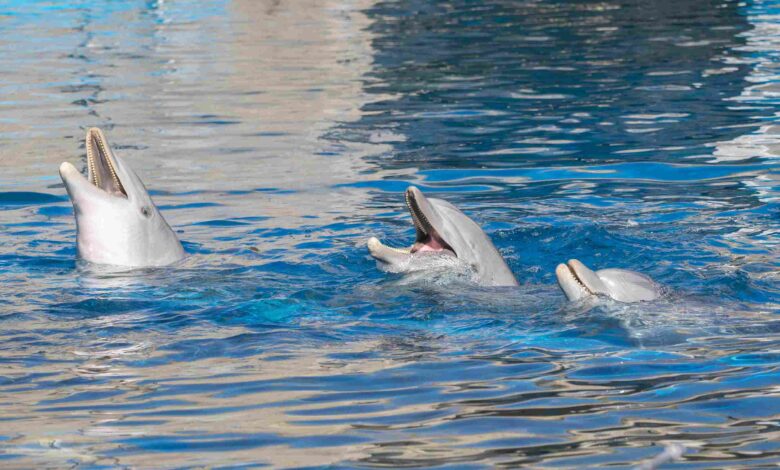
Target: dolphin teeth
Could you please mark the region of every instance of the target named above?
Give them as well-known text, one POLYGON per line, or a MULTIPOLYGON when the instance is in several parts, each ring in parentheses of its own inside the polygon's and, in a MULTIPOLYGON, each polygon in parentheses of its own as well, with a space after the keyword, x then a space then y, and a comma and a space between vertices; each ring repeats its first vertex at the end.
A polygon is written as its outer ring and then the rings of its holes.
POLYGON ((90 183, 101 188, 100 181, 95 162, 95 158, 92 145, 87 141, 87 161, 89 169, 89 173, 91 176, 90 183))
POLYGON ((573 278, 577 283, 580 286, 589 294, 593 294, 593 293, 584 283, 579 277, 574 269, 567 265, 567 267, 573 278))
POLYGON ((107 155, 106 156, 105 160, 109 169, 109 171, 114 182, 117 187, 122 187, 113 164, 108 156, 108 150, 105 145, 102 139, 98 139, 98 144, 103 155, 107 155))
POLYGON ((87 160, 90 176, 90 182, 97 187, 105 191, 110 192, 127 197, 127 194, 119 178, 109 149, 102 134, 98 129, 90 129, 87 135, 87 140, 86 144, 87 150, 87 160), (113 184, 113 191, 109 191, 109 185, 104 186, 102 179, 101 172, 105 172, 106 167, 113 184), (98 170, 97 160, 100 159, 102 169, 98 170))
POLYGON ((419 209, 416 202, 412 196, 407 192, 405 195, 406 203, 412 218, 416 229, 423 233, 423 235, 428 235, 429 228, 431 225, 425 216, 419 209))

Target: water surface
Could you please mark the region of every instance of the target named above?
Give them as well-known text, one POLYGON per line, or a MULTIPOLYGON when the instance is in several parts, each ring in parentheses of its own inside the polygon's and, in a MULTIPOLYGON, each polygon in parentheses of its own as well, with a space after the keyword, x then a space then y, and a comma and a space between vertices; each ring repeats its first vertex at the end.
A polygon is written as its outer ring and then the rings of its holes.
POLYGON ((753 468, 774 464, 780 452, 780 329, 778 61, 780 11, 772 2, 644 1, 469 2, 371 1, 203 1, 31 2, 0 0, 0 388, 0 466, 257 467, 596 467, 631 468, 675 442, 686 446, 682 468, 753 468), (56 169, 64 159, 84 168, 83 135, 91 125, 103 128, 116 151, 139 172, 190 255, 178 265, 160 269, 112 272, 75 261, 75 221, 56 169), (363 245, 371 235, 400 246, 414 235, 401 193, 410 183, 457 204, 485 228, 521 283, 521 287, 485 289, 452 279, 411 279, 380 272, 363 245), (669 288, 662 301, 645 304, 568 305, 555 284, 554 266, 572 257, 594 266, 642 270, 669 288))

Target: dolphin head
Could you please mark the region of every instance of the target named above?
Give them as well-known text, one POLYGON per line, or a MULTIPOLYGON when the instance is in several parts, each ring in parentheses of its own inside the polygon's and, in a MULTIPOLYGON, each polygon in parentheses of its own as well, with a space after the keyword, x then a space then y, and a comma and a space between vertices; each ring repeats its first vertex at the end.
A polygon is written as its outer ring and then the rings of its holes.
POLYGON ((559 285, 568 299, 574 301, 597 296, 606 296, 621 302, 634 302, 654 300, 661 295, 661 287, 647 276, 633 271, 618 269, 605 269, 594 272, 578 260, 573 259, 564 264, 559 264, 556 269, 556 275, 559 285))
POLYGON ((427 198, 417 187, 409 187, 405 192, 406 201, 415 229, 415 241, 410 248, 393 248, 385 245, 373 236, 368 242, 368 248, 371 255, 381 263, 397 266, 414 264, 415 260, 419 260, 431 255, 438 255, 444 257, 454 257, 470 266, 475 272, 481 284, 498 286, 505 285, 517 285, 516 279, 489 238, 477 224, 453 205, 441 199, 427 198))
POLYGON ((157 209, 142 182, 131 168, 112 152, 102 131, 96 128, 92 128, 87 131, 86 140, 88 174, 86 178, 68 161, 61 164, 59 172, 74 208, 77 230, 77 253, 82 259, 95 263, 135 267, 167 265, 185 256, 178 238, 157 209))

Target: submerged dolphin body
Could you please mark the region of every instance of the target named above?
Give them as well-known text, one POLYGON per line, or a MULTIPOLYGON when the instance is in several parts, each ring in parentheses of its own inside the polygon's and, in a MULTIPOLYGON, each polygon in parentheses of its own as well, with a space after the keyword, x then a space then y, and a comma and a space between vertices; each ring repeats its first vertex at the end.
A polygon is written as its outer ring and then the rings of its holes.
POLYGON ((416 232, 415 243, 409 248, 400 249, 387 246, 374 237, 370 238, 367 243, 370 254, 381 263, 392 266, 398 271, 412 271, 424 269, 432 265, 431 260, 434 255, 444 260, 447 266, 446 260, 463 262, 473 270, 479 284, 491 286, 516 286, 517 281, 502 257, 483 230, 472 220, 451 204, 443 200, 425 197, 421 191, 415 187, 409 187, 405 193, 406 201, 416 232))
POLYGON ((619 269, 605 269, 594 272, 576 259, 572 259, 565 264, 559 264, 556 269, 556 275, 559 285, 568 299, 572 301, 577 301, 591 296, 604 295, 621 302, 636 302, 653 300, 661 296, 661 287, 646 275, 634 271, 619 269))
POLYGON ((141 181, 132 169, 112 152, 101 130, 92 128, 87 131, 86 140, 88 175, 86 179, 72 164, 65 162, 60 165, 59 172, 74 208, 77 230, 77 251, 80 258, 93 263, 133 267, 158 266, 170 264, 184 257, 184 251, 177 237, 154 204, 141 181))

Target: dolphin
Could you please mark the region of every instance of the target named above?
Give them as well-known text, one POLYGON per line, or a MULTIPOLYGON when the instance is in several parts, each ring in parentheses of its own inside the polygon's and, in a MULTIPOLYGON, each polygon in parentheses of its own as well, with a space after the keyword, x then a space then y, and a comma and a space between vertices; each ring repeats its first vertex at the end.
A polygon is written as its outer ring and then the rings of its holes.
POLYGON ((601 295, 618 301, 627 303, 654 300, 661 296, 662 290, 658 284, 646 275, 634 271, 619 269, 603 269, 594 272, 578 260, 573 259, 564 264, 559 264, 555 272, 559 285, 568 299, 574 301, 601 295))
POLYGON ((427 198, 417 187, 409 187, 404 194, 416 233, 415 243, 410 248, 394 248, 384 245, 376 237, 371 237, 367 244, 370 254, 379 262, 402 271, 411 271, 429 266, 431 255, 462 262, 474 270, 477 283, 488 286, 514 286, 518 284, 512 272, 485 232, 472 220, 453 205, 441 199, 427 198))
POLYGON ((87 131, 86 140, 88 174, 86 179, 71 163, 63 162, 58 170, 73 205, 77 230, 77 252, 79 257, 89 262, 131 267, 162 266, 173 263, 184 257, 185 253, 176 235, 157 209, 142 182, 133 170, 111 150, 101 129, 92 128, 87 131))

